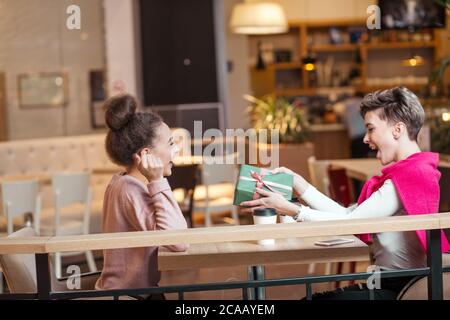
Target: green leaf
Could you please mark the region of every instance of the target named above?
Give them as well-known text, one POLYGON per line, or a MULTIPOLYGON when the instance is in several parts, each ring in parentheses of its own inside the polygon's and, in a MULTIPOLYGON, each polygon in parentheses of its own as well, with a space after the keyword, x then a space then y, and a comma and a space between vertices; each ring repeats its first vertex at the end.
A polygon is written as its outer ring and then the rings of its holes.
POLYGON ((282 98, 278 98, 272 95, 268 95, 260 98, 257 98, 247 95, 243 97, 248 101, 252 103, 246 110, 251 116, 253 123, 253 127, 258 130, 263 129, 274 129, 279 130, 281 142, 288 142, 297 143, 305 141, 308 136, 308 125, 305 120, 306 112, 290 104, 288 100, 282 98))

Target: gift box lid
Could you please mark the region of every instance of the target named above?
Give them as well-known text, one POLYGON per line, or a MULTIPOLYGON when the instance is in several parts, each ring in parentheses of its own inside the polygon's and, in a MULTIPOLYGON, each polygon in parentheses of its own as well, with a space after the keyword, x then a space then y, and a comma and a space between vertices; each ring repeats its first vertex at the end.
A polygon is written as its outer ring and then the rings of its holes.
POLYGON ((237 206, 239 201, 250 200, 249 196, 253 194, 256 186, 257 180, 254 175, 254 173, 262 176, 262 181, 266 184, 262 187, 269 191, 280 193, 289 201, 292 197, 292 192, 293 176, 289 174, 283 173, 271 174, 268 169, 266 169, 248 165, 242 165, 240 169, 239 175, 235 191, 235 203, 237 206))

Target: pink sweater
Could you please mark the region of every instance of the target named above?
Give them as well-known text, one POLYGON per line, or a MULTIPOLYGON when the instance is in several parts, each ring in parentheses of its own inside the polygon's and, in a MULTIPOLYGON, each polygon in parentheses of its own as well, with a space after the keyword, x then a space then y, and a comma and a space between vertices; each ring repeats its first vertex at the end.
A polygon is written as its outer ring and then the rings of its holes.
MULTIPOLYGON (((406 158, 382 169, 382 175, 373 177, 365 183, 357 203, 360 204, 371 196, 371 194, 379 189, 388 178, 392 180, 406 213, 410 215, 439 213, 439 199, 440 195, 439 180, 441 175, 437 168, 439 161, 439 154, 431 152, 419 152, 413 154, 406 158)), ((425 252, 427 251, 426 238, 426 232, 423 230, 417 230, 416 232, 419 239, 425 252)), ((441 244, 443 253, 450 250, 450 246, 446 237, 443 231, 441 231, 441 244)), ((367 234, 358 236, 365 242, 370 241, 370 235, 367 234)))
MULTIPOLYGON (((152 182, 146 185, 134 177, 121 173, 113 177, 105 192, 103 208, 103 232, 107 233, 136 231, 186 229, 187 224, 175 199, 167 179, 152 182)), ((104 250, 104 265, 101 275, 96 284, 96 289, 142 288, 157 285, 160 279, 160 274, 157 267, 157 261, 158 247, 152 247, 104 250)), ((189 247, 185 243, 166 247, 170 250, 175 251, 184 251, 189 247)))

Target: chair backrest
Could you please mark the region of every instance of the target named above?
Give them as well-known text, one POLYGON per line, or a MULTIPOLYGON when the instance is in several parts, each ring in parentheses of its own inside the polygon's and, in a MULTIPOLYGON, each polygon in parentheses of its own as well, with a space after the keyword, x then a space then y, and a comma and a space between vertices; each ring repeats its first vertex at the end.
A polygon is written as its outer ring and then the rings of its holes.
POLYGON ((41 205, 41 201, 39 193, 39 183, 35 180, 28 181, 1 182, 3 210, 7 218, 7 231, 10 235, 13 231, 13 218, 28 213, 32 214, 38 226, 39 225, 39 221, 41 205))
POLYGON ((331 162, 330 160, 317 160, 314 156, 308 157, 308 166, 310 177, 311 182, 319 191, 328 196, 330 196, 329 187, 328 168, 331 162))
MULTIPOLYGON (((9 289, 11 293, 33 293, 37 292, 36 267, 35 258, 35 254, 4 254, 0 256, 0 265, 3 271, 9 289)), ((25 227, 9 235, 8 238, 17 238, 34 237, 38 235, 32 227, 25 227)), ((52 287, 52 290, 58 289, 60 291, 65 288, 58 281, 51 264, 49 262, 50 275, 52 287)))
POLYGON ((62 173, 54 174, 52 178, 52 184, 55 202, 55 211, 54 234, 59 236, 61 225, 61 209, 65 206, 76 203, 84 204, 83 227, 83 233, 88 235, 89 231, 90 215, 91 210, 92 194, 89 179, 91 175, 87 172, 82 172, 78 173, 62 173))
POLYGON ((80 172, 78 173, 58 173, 53 175, 52 180, 52 184, 53 190, 55 197, 55 204, 61 207, 75 203, 86 203, 88 200, 90 189, 90 182, 89 184, 90 174, 87 172, 80 172))
POLYGON ((339 169, 329 166, 328 170, 328 174, 330 185, 330 193, 332 198, 337 202, 346 207, 348 207, 352 202, 352 198, 349 180, 346 173, 345 169, 339 169))
MULTIPOLYGON (((0 256, 0 263, 8 286, 11 293, 33 293, 37 291, 35 256, 34 254, 4 254, 0 256)), ((9 235, 8 238, 21 237, 32 237, 37 235, 31 227, 26 227, 15 232, 9 235)))
POLYGON ((440 206, 439 211, 442 212, 450 211, 450 168, 446 167, 439 166, 438 168, 441 174, 441 177, 439 181, 440 187, 440 206))
POLYGON ((179 156, 191 156, 191 137, 190 133, 187 129, 181 128, 174 128, 170 131, 172 131, 172 135, 176 144, 179 146, 179 156))

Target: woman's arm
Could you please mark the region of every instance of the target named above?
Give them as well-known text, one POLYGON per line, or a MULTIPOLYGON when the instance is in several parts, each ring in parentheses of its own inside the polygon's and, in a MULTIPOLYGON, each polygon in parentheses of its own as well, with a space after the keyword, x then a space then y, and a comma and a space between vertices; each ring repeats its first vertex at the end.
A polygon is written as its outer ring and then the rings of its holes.
MULTIPOLYGON (((340 214, 347 214, 351 208, 345 208, 321 193, 306 181, 303 177, 284 167, 280 167, 271 171, 272 174, 281 173, 285 173, 293 175, 294 179, 293 183, 294 193, 298 195, 313 208, 340 214)), ((256 209, 269 207, 276 209, 278 213, 287 214, 293 216, 297 214, 299 209, 297 205, 288 201, 281 196, 261 189, 255 189, 263 198, 256 200, 243 202, 239 205, 250 208, 243 208, 243 212, 251 212, 256 209)))
POLYGON ((301 196, 306 190, 310 185, 302 176, 285 167, 280 167, 269 171, 273 174, 280 173, 284 173, 289 174, 293 176, 293 190, 295 195, 301 196))
MULTIPOLYGON (((161 179, 156 181, 152 181, 147 184, 147 193, 141 184, 135 183, 129 184, 126 189, 122 190, 122 206, 121 211, 126 214, 126 219, 134 226, 135 230, 177 230, 187 229, 187 223, 174 197, 167 179, 161 179)), ((165 245, 171 251, 185 251, 190 246, 187 244, 165 245)))
POLYGON ((359 218, 384 217, 393 215, 402 207, 401 202, 397 194, 394 186, 391 180, 387 180, 379 190, 375 192, 365 201, 359 206, 355 205, 349 208, 345 208, 335 203, 330 199, 322 194, 314 188, 310 190, 307 196, 310 203, 319 203, 322 199, 325 203, 319 206, 332 209, 336 207, 337 211, 323 211, 315 210, 305 206, 300 206, 288 201, 278 194, 257 188, 257 191, 262 197, 260 199, 248 201, 241 203, 242 206, 247 207, 242 209, 243 212, 251 212, 260 208, 273 208, 279 213, 286 214, 292 216, 298 215, 297 221, 312 221, 333 220, 359 218))
MULTIPOLYGON (((155 210, 154 212, 157 230, 174 230, 187 229, 187 223, 172 192, 171 188, 166 178, 159 180, 150 182, 147 186, 149 192, 150 200, 149 205, 155 210)), ((172 251, 184 251, 188 249, 189 245, 187 244, 178 244, 174 245, 167 245, 166 248, 172 251)))
MULTIPOLYGON (((146 208, 143 212, 148 212, 148 210, 154 210, 154 220, 151 214, 146 214, 143 218, 147 230, 168 230, 187 229, 186 221, 173 194, 170 186, 166 178, 163 178, 163 165, 161 159, 143 151, 139 154, 133 154, 133 160, 139 171, 148 181, 147 187, 149 195, 149 199, 146 208)), ((177 244, 175 245, 167 245, 166 248, 172 251, 185 251, 190 246, 187 244, 177 244)))
POLYGON ((338 214, 347 214, 353 210, 354 208, 351 207, 349 208, 344 207, 322 193, 310 184, 301 196, 301 199, 305 201, 312 209, 323 211, 332 212, 338 214))
MULTIPOLYGON (((349 208, 344 208, 345 212, 341 210, 340 212, 315 210, 301 205, 298 221, 320 221, 329 220, 352 219, 366 218, 385 217, 394 215, 402 206, 394 185, 391 180, 386 180, 384 184, 366 200, 358 206, 353 206, 349 208)), ((304 195, 308 197, 308 203, 312 203, 316 205, 321 201, 323 201, 324 205, 318 205, 321 207, 335 207, 332 203, 323 199, 325 198, 333 202, 332 200, 322 194, 314 188, 306 191, 310 193, 304 195)))

